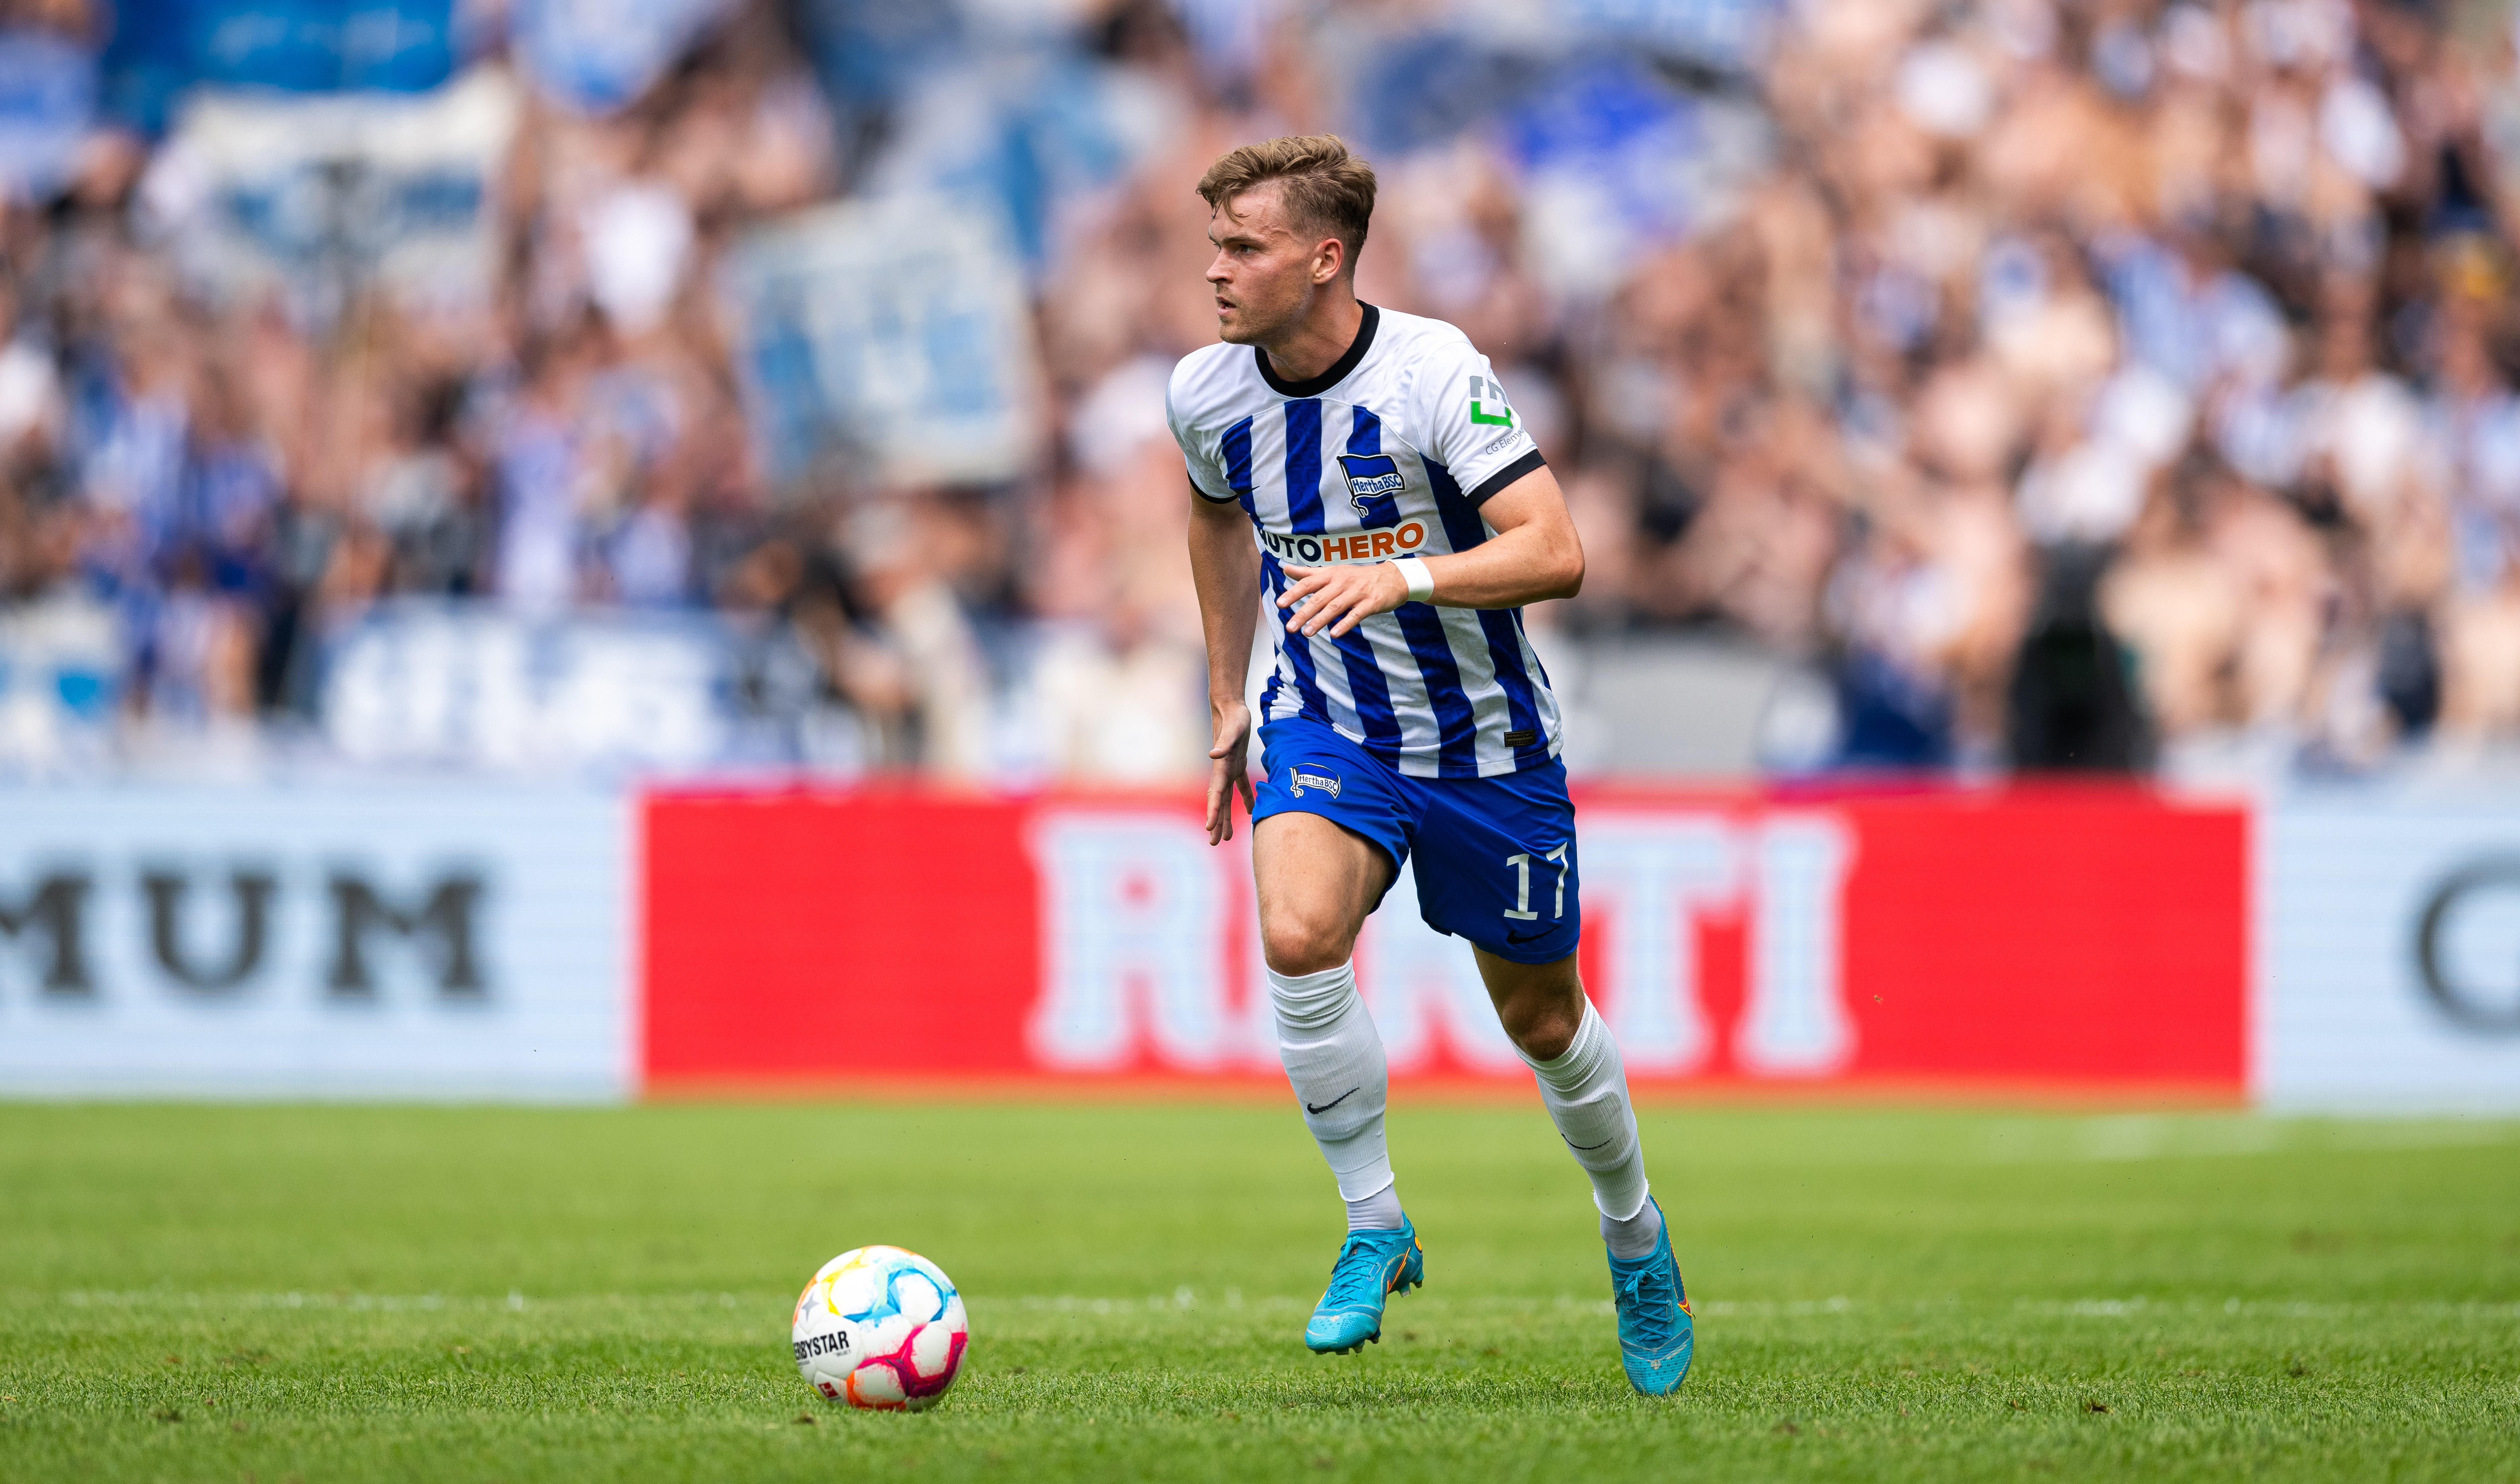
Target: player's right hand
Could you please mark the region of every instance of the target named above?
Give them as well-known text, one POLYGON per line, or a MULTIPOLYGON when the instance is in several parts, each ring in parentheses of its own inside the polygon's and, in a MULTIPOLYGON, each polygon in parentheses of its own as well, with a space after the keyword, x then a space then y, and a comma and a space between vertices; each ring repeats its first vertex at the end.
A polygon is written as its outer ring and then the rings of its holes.
POLYGON ((1211 846, 1234 837, 1233 800, 1238 792, 1247 815, 1254 802, 1254 790, 1247 773, 1247 755, 1253 721, 1247 706, 1238 700, 1224 703, 1214 709, 1215 742, 1210 751, 1211 773, 1207 790, 1205 824, 1211 846))

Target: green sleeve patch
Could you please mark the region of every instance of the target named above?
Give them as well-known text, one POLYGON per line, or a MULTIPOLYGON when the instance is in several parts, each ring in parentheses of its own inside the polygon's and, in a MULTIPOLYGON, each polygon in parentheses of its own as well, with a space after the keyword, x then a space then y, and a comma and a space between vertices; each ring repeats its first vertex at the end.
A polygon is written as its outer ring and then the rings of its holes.
POLYGON ((1510 427, 1516 426, 1516 415, 1506 402, 1502 386, 1474 375, 1470 379, 1470 419, 1473 424, 1510 427))

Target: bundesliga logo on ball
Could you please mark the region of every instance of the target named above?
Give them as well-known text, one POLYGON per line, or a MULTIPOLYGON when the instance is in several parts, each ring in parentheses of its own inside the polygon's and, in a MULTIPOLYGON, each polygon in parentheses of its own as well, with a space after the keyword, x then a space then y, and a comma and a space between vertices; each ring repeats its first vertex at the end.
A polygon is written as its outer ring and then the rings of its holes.
POLYGON ((804 1379, 826 1397, 865 1409, 921 1411, 940 1401, 956 1378, 966 1351, 968 1327, 965 1306, 952 1282, 934 1263, 898 1247, 876 1245, 847 1251, 826 1263, 800 1294, 794 1313, 792 1331, 794 1359, 804 1379))

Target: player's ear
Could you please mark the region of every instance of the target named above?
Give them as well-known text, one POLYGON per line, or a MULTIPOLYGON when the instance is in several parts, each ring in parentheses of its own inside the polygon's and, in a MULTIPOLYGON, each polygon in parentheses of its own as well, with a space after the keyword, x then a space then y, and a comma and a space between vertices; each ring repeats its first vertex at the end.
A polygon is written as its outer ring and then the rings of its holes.
POLYGON ((1325 285, 1335 280, 1345 267, 1345 249, 1343 242, 1335 237, 1328 237, 1317 244, 1312 268, 1312 279, 1318 285, 1325 285))

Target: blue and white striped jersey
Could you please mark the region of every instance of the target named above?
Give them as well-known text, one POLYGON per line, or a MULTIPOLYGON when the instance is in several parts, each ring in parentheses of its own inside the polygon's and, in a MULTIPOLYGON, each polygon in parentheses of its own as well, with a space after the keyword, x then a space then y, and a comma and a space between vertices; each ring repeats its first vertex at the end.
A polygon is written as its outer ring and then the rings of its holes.
MULTIPOLYGON (((1254 523, 1271 603, 1289 585, 1283 566, 1372 562, 1467 551, 1495 534, 1478 514, 1483 501, 1544 464, 1482 355, 1449 323, 1368 307, 1357 339, 1339 361, 1312 382, 1288 382, 1275 375, 1260 347, 1220 342, 1184 357, 1172 375, 1167 399, 1170 424, 1199 497, 1239 503, 1254 523)), ((1342 639, 1290 635, 1277 622, 1277 664, 1261 695, 1260 722, 1304 716, 1326 723, 1413 777, 1484 778, 1543 764, 1557 754, 1561 742, 1559 710, 1517 610, 1476 610, 1414 603, 1366 620, 1342 639)))

